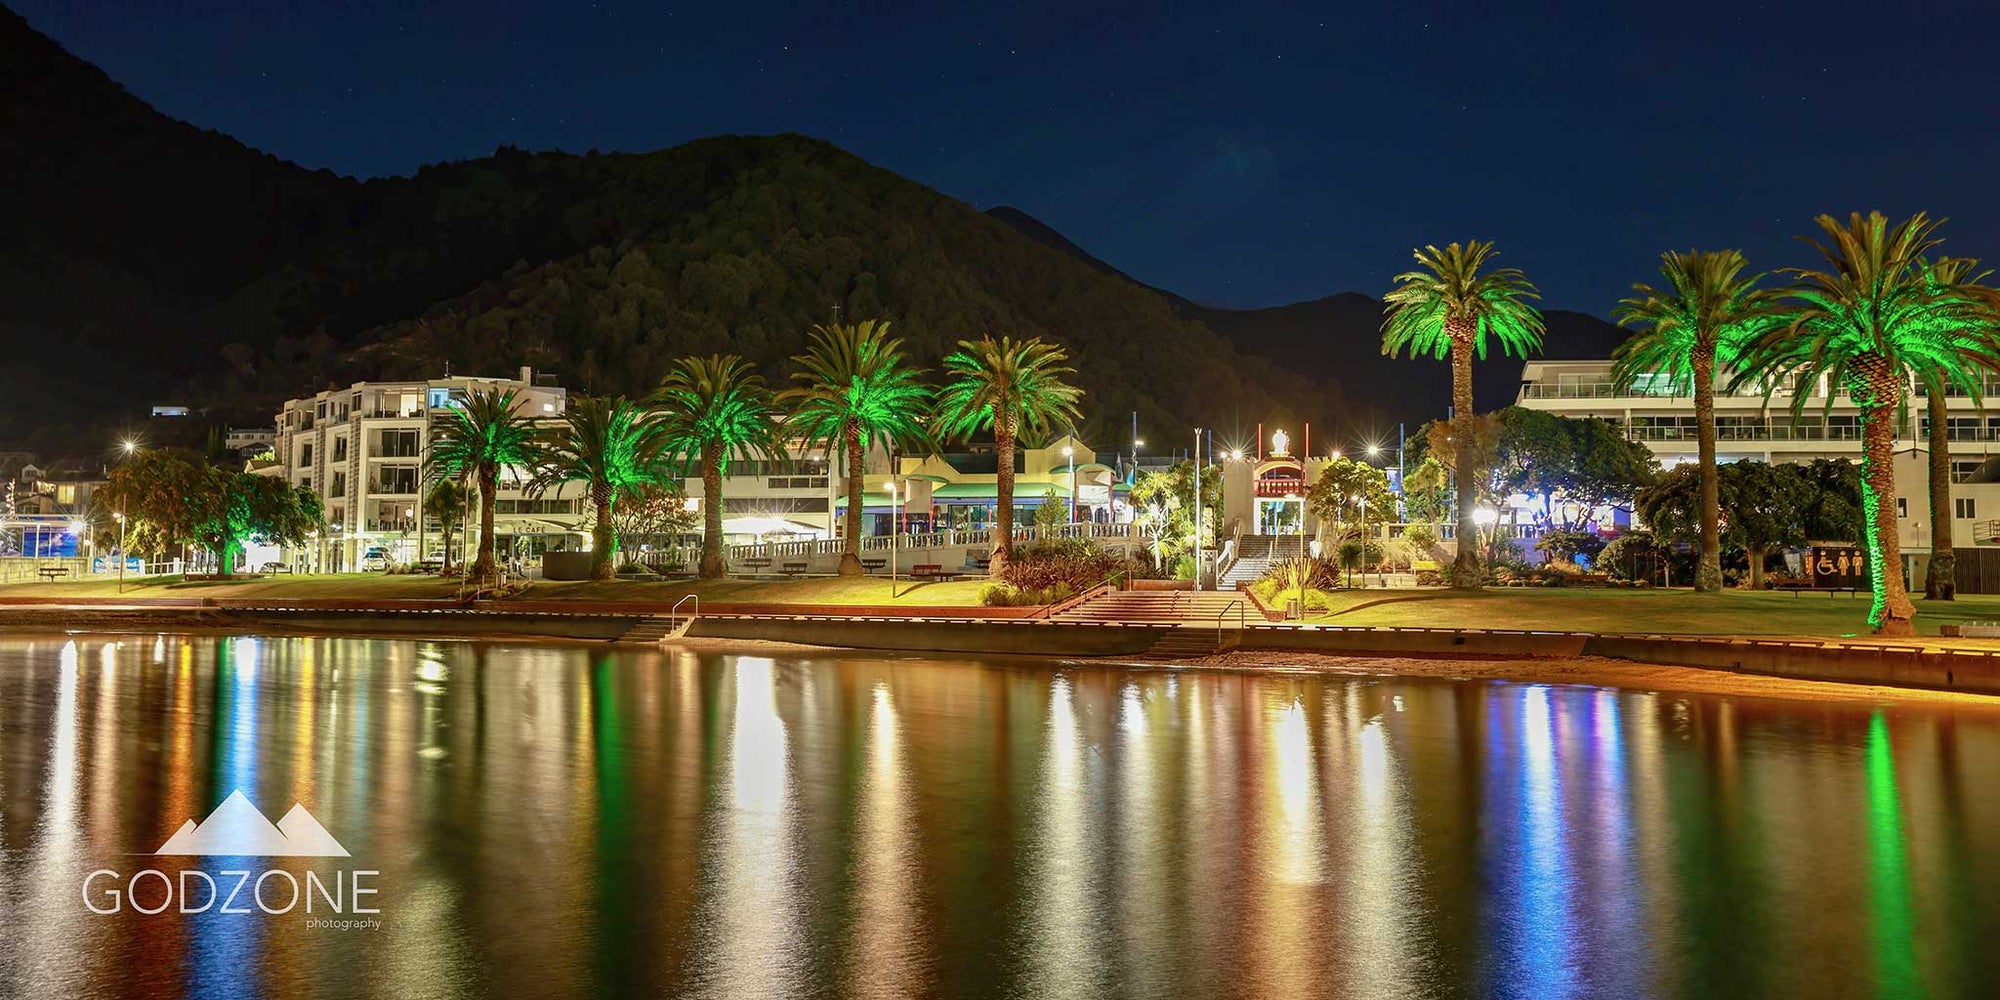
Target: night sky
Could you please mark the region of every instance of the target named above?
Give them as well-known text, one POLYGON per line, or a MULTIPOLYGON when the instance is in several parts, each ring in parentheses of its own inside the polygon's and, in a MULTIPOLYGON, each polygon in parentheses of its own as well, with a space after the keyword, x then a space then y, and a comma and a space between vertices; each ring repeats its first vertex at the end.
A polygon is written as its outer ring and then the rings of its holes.
POLYGON ((408 173, 421 163, 483 155, 503 143, 534 149, 645 151, 716 133, 807 132, 979 207, 1017 205, 1137 278, 1216 305, 1273 305, 1352 289, 1380 294, 1416 243, 1486 237, 1543 288, 1548 305, 1605 314, 1633 280, 1649 280, 1663 248, 1741 246, 1759 269, 1807 262, 1809 250, 1793 241, 1819 212, 1926 210, 1950 217, 1948 250, 2000 261, 2000 21, 1990 5, 1661 5, 1559 4, 1535 15, 1461 14, 1430 5, 1370 4, 1328 13, 1248 9, 1162 15, 1142 8, 950 9, 961 5, 770 8, 754 5, 436 3, 413 15, 394 5, 215 4, 208 10, 127 0, 9 0, 31 22, 165 112, 309 166, 362 176, 408 173))

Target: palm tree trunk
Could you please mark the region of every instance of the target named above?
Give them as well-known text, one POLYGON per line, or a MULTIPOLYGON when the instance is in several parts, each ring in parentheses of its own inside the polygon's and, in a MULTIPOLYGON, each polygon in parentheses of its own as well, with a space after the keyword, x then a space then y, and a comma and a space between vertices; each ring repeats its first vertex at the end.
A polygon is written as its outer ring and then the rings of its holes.
POLYGON ((1004 412, 996 415, 994 423, 996 443, 996 523, 994 527, 993 546, 989 572, 995 578, 1001 578, 1012 555, 1015 430, 1013 415, 1004 412))
MULTIPOLYGON (((1697 420, 1700 493, 1699 538, 1700 550, 1693 587, 1697 593, 1716 593, 1721 591, 1723 582, 1720 568, 1719 473, 1717 462, 1717 435, 1714 408, 1714 373, 1715 347, 1713 343, 1697 343, 1692 353, 1695 407, 1697 420)), ((1752 553, 1753 562, 1759 558, 1758 553, 1752 553)))
POLYGON ((1867 397, 1860 402, 1863 425, 1862 497, 1865 519, 1864 523, 1874 598, 1869 619, 1877 634, 1893 636, 1914 635, 1914 606, 1908 597, 1901 557, 1896 504, 1897 494, 1893 467, 1894 425, 1902 387, 1897 373, 1886 360, 1874 356, 1854 365, 1867 397))
POLYGON ((722 540, 723 527, 722 458, 720 448, 714 445, 708 445, 703 448, 702 463, 704 534, 699 574, 702 579, 721 579, 726 571, 722 540))
POLYGON ((616 545, 612 522, 612 491, 608 483, 592 483, 591 496, 595 513, 595 521, 592 532, 592 555, 589 571, 589 579, 597 581, 608 581, 614 578, 614 558, 616 545))
POLYGON ((471 574, 476 581, 486 581, 497 577, 494 553, 494 525, 495 495, 497 488, 498 465, 490 462, 479 464, 477 471, 477 482, 479 493, 480 536, 477 555, 471 574))
POLYGON ((838 574, 843 577, 859 577, 866 573, 859 556, 863 518, 864 480, 864 454, 860 424, 850 420, 846 433, 847 473, 847 494, 848 504, 844 519, 845 536, 842 555, 838 567, 838 574))
POLYGON ((1928 393, 1929 485, 1931 532, 1931 551, 1926 573, 1925 599, 1950 601, 1955 599, 1955 555, 1953 547, 1953 514, 1951 493, 1951 465, 1945 397, 1939 386, 1932 386, 1928 393))
POLYGON ((1483 474, 1473 440, 1474 412, 1472 385, 1473 336, 1476 331, 1471 324, 1461 320, 1447 322, 1451 342, 1454 442, 1457 457, 1457 527, 1452 582, 1453 589, 1480 589, 1483 585, 1483 571, 1478 550, 1478 528, 1474 515, 1483 474))

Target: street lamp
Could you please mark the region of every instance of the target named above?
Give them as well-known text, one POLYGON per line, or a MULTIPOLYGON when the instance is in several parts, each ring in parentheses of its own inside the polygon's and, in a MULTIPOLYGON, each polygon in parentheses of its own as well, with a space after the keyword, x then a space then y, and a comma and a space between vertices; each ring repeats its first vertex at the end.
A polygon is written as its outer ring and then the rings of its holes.
POLYGON ((897 596, 897 560, 900 539, 899 533, 895 531, 896 521, 900 520, 901 500, 898 481, 891 479, 885 484, 891 500, 892 527, 891 536, 892 540, 890 561, 891 579, 891 600, 897 596))
POLYGON ((1069 495, 1069 521, 1072 525, 1077 522, 1076 505, 1077 507, 1075 468, 1073 446, 1065 445, 1061 451, 1068 463, 1069 495))
POLYGON ((1193 430, 1194 446, 1191 455, 1193 459, 1193 504, 1194 508, 1193 527, 1193 567, 1194 589, 1201 590, 1202 538, 1201 466, 1201 449, 1202 429, 1198 427, 1193 430))
POLYGON ((122 594, 122 588, 125 574, 126 562, 126 516, 122 510, 113 515, 119 526, 119 538, 118 553, 119 569, 118 592, 122 594))

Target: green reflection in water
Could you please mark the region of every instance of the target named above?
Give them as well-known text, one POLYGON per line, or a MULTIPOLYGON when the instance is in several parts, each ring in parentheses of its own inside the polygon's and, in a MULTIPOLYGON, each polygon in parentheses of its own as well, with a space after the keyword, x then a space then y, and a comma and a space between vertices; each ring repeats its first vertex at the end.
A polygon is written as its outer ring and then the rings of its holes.
POLYGON ((1898 791, 1893 755, 1885 720, 1878 709, 1871 718, 1866 753, 1869 811, 1869 838, 1872 863, 1871 888, 1878 986, 1882 996, 1916 996, 1921 988, 1916 975, 1912 933, 1911 906, 1898 791))
POLYGON ((622 731, 616 683, 616 659, 608 654, 598 654, 590 665, 588 692, 590 702, 592 756, 597 788, 597 883, 599 927, 597 937, 601 960, 597 963, 600 989, 619 992, 638 991, 642 982, 634 932, 633 894, 628 883, 633 871, 629 839, 629 799, 624 754, 627 739, 622 731))

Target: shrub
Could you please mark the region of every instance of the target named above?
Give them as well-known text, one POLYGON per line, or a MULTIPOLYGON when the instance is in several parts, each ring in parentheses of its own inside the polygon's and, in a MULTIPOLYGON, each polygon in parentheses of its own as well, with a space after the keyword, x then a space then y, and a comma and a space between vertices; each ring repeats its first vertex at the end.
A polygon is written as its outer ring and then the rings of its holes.
POLYGON ((1552 563, 1561 562, 1576 563, 1580 555, 1585 560, 1592 560, 1607 546, 1605 540, 1595 532, 1552 531, 1541 535, 1538 546, 1545 559, 1552 563))
POLYGON ((1089 539, 1054 539, 1020 548, 1007 563, 1001 581, 1020 591, 1048 592, 1059 586, 1067 586, 1072 593, 1078 593, 1101 582, 1121 567, 1122 561, 1105 552, 1089 539))
POLYGON ((1338 565, 1344 569, 1361 569, 1375 566, 1381 561, 1384 551, 1378 542, 1370 540, 1365 544, 1359 539, 1351 539, 1341 543, 1338 549, 1338 565))

